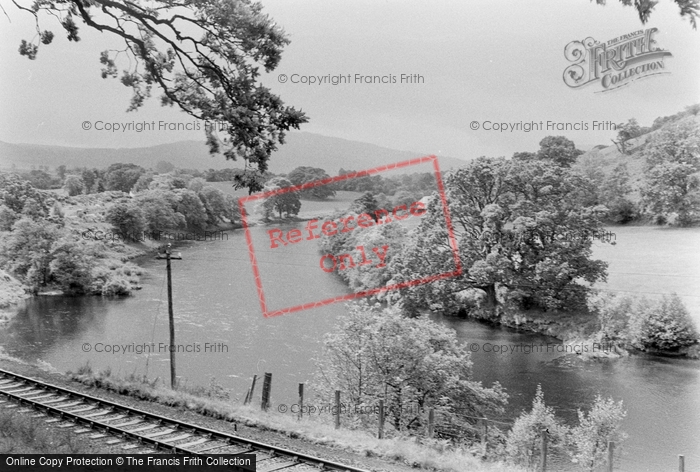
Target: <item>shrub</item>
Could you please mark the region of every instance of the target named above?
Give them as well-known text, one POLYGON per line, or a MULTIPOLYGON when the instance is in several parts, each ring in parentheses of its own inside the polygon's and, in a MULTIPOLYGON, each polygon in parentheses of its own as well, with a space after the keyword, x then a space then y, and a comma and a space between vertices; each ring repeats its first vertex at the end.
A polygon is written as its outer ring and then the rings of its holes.
POLYGON ((605 464, 607 459, 608 442, 613 441, 618 444, 625 439, 626 435, 619 430, 622 421, 626 414, 622 405, 622 401, 616 403, 611 398, 603 399, 599 394, 589 412, 578 410, 579 425, 571 429, 569 441, 571 447, 570 454, 573 462, 578 463, 582 470, 592 470, 605 464))
POLYGON ((678 295, 673 293, 669 296, 664 295, 660 301, 655 302, 642 298, 635 307, 629 321, 629 340, 636 347, 643 350, 652 349, 672 351, 697 343, 699 339, 698 332, 687 309, 678 295))
POLYGON ((559 448, 566 445, 568 428, 557 419, 553 408, 545 405, 541 386, 538 385, 531 411, 521 414, 516 420, 511 430, 507 435, 505 452, 508 459, 516 464, 531 468, 540 462, 540 447, 543 431, 547 431, 550 447, 559 448))
POLYGON ((632 299, 628 297, 618 297, 610 293, 606 293, 593 296, 588 299, 587 304, 590 311, 596 315, 600 332, 604 339, 614 340, 623 339, 629 316, 632 310, 632 299))
POLYGON ((66 179, 64 185, 64 189, 69 196, 76 196, 82 194, 85 188, 83 181, 79 176, 75 175, 69 175, 66 179))
POLYGON ((635 204, 631 201, 625 198, 620 198, 609 205, 608 219, 615 224, 625 224, 634 221, 638 216, 638 211, 635 204))
POLYGON ((130 294, 130 285, 127 279, 121 276, 115 275, 110 277, 102 287, 101 291, 102 295, 107 296, 121 296, 130 294))
POLYGON ((118 203, 111 206, 107 212, 106 217, 106 221, 113 225, 125 239, 129 236, 134 237, 144 231, 146 224, 143 213, 139 207, 132 204, 118 203))

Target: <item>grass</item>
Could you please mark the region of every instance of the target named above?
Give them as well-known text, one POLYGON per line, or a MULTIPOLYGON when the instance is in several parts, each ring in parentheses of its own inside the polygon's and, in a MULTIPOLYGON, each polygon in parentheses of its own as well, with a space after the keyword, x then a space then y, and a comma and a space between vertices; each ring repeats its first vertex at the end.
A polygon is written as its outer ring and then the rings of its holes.
POLYGON ((47 427, 44 423, 45 419, 29 417, 8 409, 0 409, 0 454, 45 454, 49 451, 53 454, 79 454, 93 452, 75 438, 77 437, 68 431, 62 431, 47 427))
POLYGON ((260 411, 256 406, 232 403, 229 399, 229 394, 213 380, 208 387, 181 387, 176 392, 165 387, 158 379, 151 380, 133 375, 117 378, 109 369, 95 373, 88 363, 68 374, 71 379, 91 387, 100 388, 136 398, 190 411, 214 418, 243 424, 263 430, 279 432, 291 438, 301 438, 316 444, 343 448, 368 457, 379 457, 408 464, 415 468, 453 472, 472 471, 476 472, 505 471, 516 472, 522 470, 499 462, 484 462, 463 449, 451 446, 446 441, 426 440, 419 438, 395 437, 379 440, 367 431, 347 429, 335 429, 328 415, 307 416, 300 421, 293 415, 278 414, 275 405, 267 412, 260 411))

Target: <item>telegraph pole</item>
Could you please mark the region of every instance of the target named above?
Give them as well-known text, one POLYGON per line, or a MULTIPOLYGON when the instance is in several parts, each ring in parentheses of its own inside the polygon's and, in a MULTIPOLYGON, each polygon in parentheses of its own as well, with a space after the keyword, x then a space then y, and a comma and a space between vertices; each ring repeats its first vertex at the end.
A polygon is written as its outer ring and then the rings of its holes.
POLYGON ((182 258, 179 252, 177 256, 171 255, 170 249, 172 244, 168 243, 165 254, 158 254, 157 259, 166 259, 167 284, 169 325, 169 335, 170 341, 169 345, 170 355, 170 365, 171 387, 174 391, 176 388, 176 374, 175 351, 175 346, 174 342, 175 338, 174 319, 172 297, 171 259, 181 260, 182 258))

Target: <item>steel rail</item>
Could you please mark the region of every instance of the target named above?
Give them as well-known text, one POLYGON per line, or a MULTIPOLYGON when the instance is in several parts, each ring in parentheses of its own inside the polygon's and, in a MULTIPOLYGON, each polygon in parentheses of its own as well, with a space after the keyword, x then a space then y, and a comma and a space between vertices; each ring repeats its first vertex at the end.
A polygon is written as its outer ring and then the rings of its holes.
MULTIPOLYGON (((134 440, 140 444, 149 445, 157 450, 162 449, 178 454, 202 454, 202 452, 167 443, 168 439, 161 440, 121 428, 117 425, 111 425, 104 421, 89 418, 73 412, 62 410, 60 406, 52 406, 49 402, 59 405, 71 399, 79 400, 87 406, 109 410, 113 413, 122 413, 156 424, 160 427, 170 427, 177 431, 189 431, 193 435, 213 441, 220 441, 225 444, 210 449, 216 449, 234 446, 242 447, 243 450, 235 453, 253 453, 258 452, 290 460, 293 464, 283 465, 277 470, 291 468, 304 463, 325 470, 341 472, 369 472, 369 471, 286 449, 186 422, 155 414, 45 382, 1 369, 0 378, 13 379, 21 385, 0 384, 0 394, 32 408, 93 429, 103 431, 122 438, 134 440), (34 397, 44 392, 52 392, 56 395, 62 395, 68 397, 60 402, 49 400, 44 402, 21 396, 29 394, 34 397), (11 391, 18 388, 22 391, 11 391), (25 387, 32 387, 29 391, 25 387)), ((42 395, 42 399, 48 398, 42 395)))

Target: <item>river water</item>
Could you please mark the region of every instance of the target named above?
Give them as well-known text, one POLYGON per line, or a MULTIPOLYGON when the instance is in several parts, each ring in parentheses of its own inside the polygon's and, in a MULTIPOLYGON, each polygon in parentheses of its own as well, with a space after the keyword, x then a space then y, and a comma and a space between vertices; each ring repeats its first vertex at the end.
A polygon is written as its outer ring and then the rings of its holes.
MULTIPOLYGON (((546 402, 570 423, 575 421, 577 408, 588 406, 598 393, 623 401, 628 414, 622 427, 629 435, 619 470, 644 471, 676 470, 677 454, 686 454, 686 470, 700 470, 700 362, 639 356, 612 362, 565 363, 554 362, 557 340, 542 336, 487 326, 473 321, 448 319, 435 315, 436 319, 454 328, 460 339, 480 347, 473 355, 474 377, 488 385, 498 380, 510 394, 506 423, 530 406, 538 383, 542 386, 546 402), (531 352, 493 353, 494 345, 535 345, 531 352)), ((189 384, 207 384, 212 376, 241 400, 254 374, 273 373, 272 403, 295 403, 297 383, 309 383, 313 377, 314 358, 320 355, 323 335, 332 329, 337 317, 346 310, 342 302, 264 319, 243 231, 228 231, 228 240, 192 243, 179 248, 184 259, 172 261, 176 331, 176 342, 185 351, 177 354, 178 375, 189 384)), ((143 289, 125 299, 40 297, 28 300, 0 335, 0 344, 10 355, 32 361, 41 360, 64 372, 88 363, 95 369, 110 367, 114 372, 144 374, 169 379, 169 354, 158 345, 168 343, 167 304, 164 261, 148 258, 140 262, 148 272, 142 279, 143 289), (127 347, 127 353, 108 352, 116 345, 127 347), (146 344, 145 353, 134 352, 146 344)), ((633 293, 676 290, 695 309, 699 268, 696 249, 699 232, 656 233, 654 228, 616 229, 618 246, 597 245, 596 256, 606 258, 618 250, 619 261, 610 266, 610 288, 633 293), (669 239, 686 252, 684 256, 653 256, 668 247, 669 239), (642 274, 665 274, 670 275, 653 291, 642 274), (652 256, 634 257, 636 247, 652 256), (666 243, 653 242, 661 236, 666 243)), ((263 228, 251 228, 263 294, 269 310, 341 296, 350 293, 340 280, 320 270, 316 246, 301 244, 279 253, 266 246, 263 228)))

